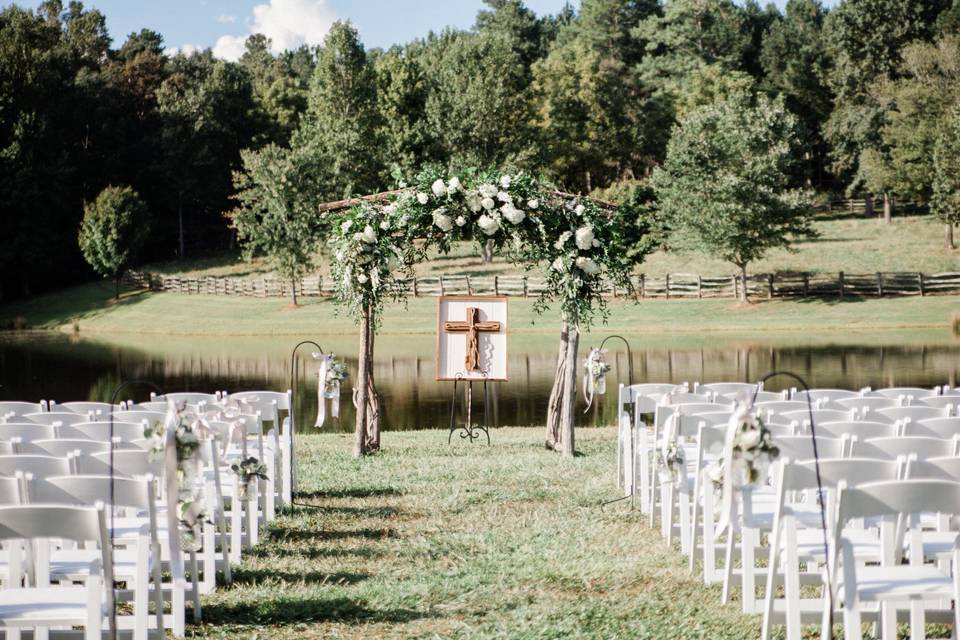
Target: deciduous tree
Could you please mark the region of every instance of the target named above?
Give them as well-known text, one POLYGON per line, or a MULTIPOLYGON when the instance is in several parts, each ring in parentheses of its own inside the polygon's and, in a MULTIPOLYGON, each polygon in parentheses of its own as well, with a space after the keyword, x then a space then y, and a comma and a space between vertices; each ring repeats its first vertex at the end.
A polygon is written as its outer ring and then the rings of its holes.
POLYGON ((79 246, 86 261, 98 274, 114 279, 116 296, 120 295, 119 285, 124 270, 132 264, 148 236, 150 223, 147 207, 131 187, 107 187, 97 197, 95 201, 86 205, 78 236, 79 246))

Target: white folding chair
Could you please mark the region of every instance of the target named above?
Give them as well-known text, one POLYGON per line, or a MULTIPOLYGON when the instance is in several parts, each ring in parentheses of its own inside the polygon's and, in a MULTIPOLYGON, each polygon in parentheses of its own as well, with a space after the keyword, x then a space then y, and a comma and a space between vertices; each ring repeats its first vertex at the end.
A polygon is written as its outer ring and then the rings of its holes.
POLYGON ((11 415, 19 417, 27 414, 40 412, 48 410, 48 406, 46 401, 42 401, 38 403, 34 403, 18 401, 0 401, 0 416, 4 416, 11 415))
POLYGON ((44 455, 17 454, 6 456, 0 456, 0 475, 13 476, 19 473, 32 475, 37 478, 44 478, 50 476, 70 475, 74 472, 71 456, 57 457, 44 455))
MULTIPOLYGON (((960 483, 938 480, 902 480, 864 484, 856 487, 841 487, 838 492, 835 522, 830 549, 833 598, 825 600, 823 620, 827 619, 829 600, 842 605, 844 638, 862 638, 863 604, 873 604, 880 607, 881 629, 884 638, 897 638, 897 609, 910 609, 911 638, 924 638, 927 611, 943 601, 960 603, 960 584, 956 577, 936 566, 923 563, 921 530, 912 524, 914 515, 922 513, 960 514, 960 483), (847 524, 853 521, 881 517, 890 520, 911 521, 905 540, 910 547, 910 564, 905 565, 898 563, 903 531, 898 531, 894 540, 880 540, 884 546, 883 561, 880 566, 864 566, 855 555, 855 547, 846 537, 847 524)), ((955 629, 960 628, 960 607, 955 607, 949 613, 955 629)), ((953 566, 960 566, 960 553, 955 544, 952 557, 953 566)))
POLYGON ((874 438, 862 441, 854 439, 852 443, 852 456, 882 459, 895 459, 901 456, 914 456, 920 460, 931 458, 947 457, 957 455, 959 438, 946 439, 917 436, 874 438))
POLYGON ((944 417, 949 417, 948 409, 923 406, 902 406, 896 407, 884 408, 869 412, 865 418, 869 420, 894 422, 908 420, 915 421, 933 418, 944 417))
POLYGON ((114 579, 104 506, 87 507, 52 505, 0 506, 0 540, 9 542, 8 588, 0 591, 0 628, 4 629, 7 639, 18 634, 21 629, 57 629, 83 627, 84 640, 100 640, 107 612, 113 607, 113 591, 114 579), (50 586, 48 564, 50 540, 68 539, 81 543, 95 543, 100 553, 84 586, 50 586), (37 550, 36 586, 17 588, 24 570, 21 540, 31 541, 37 550))
POLYGON ((901 406, 898 397, 872 396, 873 397, 860 396, 854 397, 837 399, 831 402, 833 405, 856 411, 860 416, 879 409, 901 406))
POLYGON ((38 424, 59 426, 60 425, 70 425, 81 422, 88 422, 92 417, 88 414, 86 415, 68 411, 48 412, 41 412, 23 415, 22 418, 26 421, 33 422, 38 424))
POLYGON ((792 389, 791 399, 806 402, 808 398, 815 402, 822 401, 834 402, 844 399, 850 399, 859 397, 860 393, 856 391, 840 389, 822 389, 800 390, 792 389))
POLYGON ((838 438, 846 436, 856 438, 860 441, 873 438, 896 437, 899 433, 899 425, 895 423, 882 423, 867 421, 839 421, 835 422, 816 423, 816 430, 818 435, 838 438))
POLYGON ((87 439, 108 442, 112 441, 130 442, 144 438, 146 423, 126 422, 113 421, 112 425, 106 421, 83 422, 61 427, 60 432, 61 437, 68 437, 76 439, 87 439))
POLYGON ((960 417, 952 416, 954 417, 946 417, 922 419, 917 421, 906 421, 903 425, 902 435, 909 436, 916 435, 949 439, 960 435, 960 417))
POLYGON ((917 399, 939 395, 936 389, 928 389, 916 387, 892 387, 869 391, 864 394, 867 396, 879 396, 895 398, 904 397, 910 397, 917 399))

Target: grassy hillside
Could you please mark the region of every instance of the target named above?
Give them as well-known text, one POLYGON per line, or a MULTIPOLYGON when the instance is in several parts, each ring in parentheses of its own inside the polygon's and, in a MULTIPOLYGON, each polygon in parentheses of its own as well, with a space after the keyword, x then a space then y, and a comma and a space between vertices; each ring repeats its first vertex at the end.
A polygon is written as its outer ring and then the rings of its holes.
MULTIPOLYGON (((0 307, 0 327, 15 323, 26 328, 77 330, 86 333, 209 335, 357 335, 355 322, 328 299, 306 298, 303 305, 292 309, 283 298, 262 299, 133 291, 125 293, 118 302, 111 300, 112 288, 108 283, 95 283, 41 296, 0 307)), ((954 296, 851 300, 765 301, 744 306, 727 299, 679 300, 611 301, 608 325, 597 324, 597 330, 605 333, 616 332, 659 337, 688 335, 698 338, 706 333, 733 333, 755 336, 776 332, 792 332, 809 341, 824 332, 868 332, 898 330, 923 330, 948 336, 952 317, 960 307, 960 299, 954 296)), ((406 303, 391 304, 385 309, 381 334, 419 335, 428 340, 435 330, 437 298, 409 298, 406 303)), ((539 317, 533 313, 531 300, 512 298, 510 303, 511 333, 554 339, 559 325, 556 314, 550 311, 539 317)))
MULTIPOLYGON (((910 216, 896 217, 890 226, 881 221, 843 212, 821 215, 815 225, 821 237, 798 243, 794 252, 776 250, 750 267, 753 273, 792 271, 867 273, 879 271, 914 271, 935 272, 960 270, 960 251, 946 251, 942 245, 942 225, 930 216, 910 216)), ((173 275, 190 276, 258 276, 270 273, 268 266, 260 259, 247 264, 235 256, 221 256, 147 265, 146 270, 173 275)), ((455 247, 449 255, 441 256, 417 266, 418 275, 445 273, 484 275, 516 273, 518 268, 498 257, 490 264, 484 264, 480 258, 475 243, 464 242, 455 247)), ((648 257, 639 270, 650 275, 661 275, 667 273, 698 273, 706 275, 721 275, 735 272, 733 265, 699 254, 677 254, 660 251, 648 257)), ((321 256, 319 271, 325 275, 328 271, 328 260, 321 256)))

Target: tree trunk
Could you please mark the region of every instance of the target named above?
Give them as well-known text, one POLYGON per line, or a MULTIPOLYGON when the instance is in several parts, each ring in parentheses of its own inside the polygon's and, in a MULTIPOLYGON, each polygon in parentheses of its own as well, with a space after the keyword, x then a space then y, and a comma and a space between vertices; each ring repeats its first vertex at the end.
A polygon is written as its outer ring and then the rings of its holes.
POLYGON ((874 206, 873 199, 871 194, 867 194, 865 197, 865 215, 868 217, 872 217, 874 214, 874 206))
POLYGON ((115 287, 115 299, 119 301, 120 295, 120 287, 121 275, 117 274, 114 279, 115 287))
POLYGON ((296 288, 297 280, 295 277, 291 279, 291 284, 292 302, 293 306, 297 306, 298 302, 297 299, 297 295, 296 288))
POLYGON ((887 225, 892 223, 893 206, 893 200, 892 196, 888 193, 884 193, 884 197, 883 204, 884 221, 887 225))
POLYGON ((744 303, 749 303, 748 293, 747 272, 747 264, 743 264, 739 265, 741 269, 741 278, 740 301, 744 303))
POLYGON ((573 456, 575 451, 574 426, 576 391, 576 362, 579 338, 579 330, 576 324, 568 322, 565 317, 561 326, 561 338, 557 362, 555 378, 548 403, 546 426, 546 447, 553 450, 560 451, 566 456, 573 456))
POLYGON ((185 240, 183 218, 182 193, 178 193, 178 219, 179 241, 179 256, 181 259, 185 257, 185 240))
POLYGON ((954 241, 953 224, 949 222, 945 224, 945 247, 949 250, 953 250, 957 248, 954 241))
POLYGON ((482 246, 481 251, 481 255, 483 264, 488 264, 492 262, 494 249, 493 242, 492 240, 487 240, 482 246))
POLYGON ((373 374, 373 363, 374 343, 373 339, 374 313, 370 307, 364 307, 361 323, 361 342, 359 354, 359 363, 357 379, 354 388, 354 404, 356 408, 355 435, 353 452, 355 457, 360 457, 379 449, 380 432, 379 413, 379 399, 374 385, 373 374))

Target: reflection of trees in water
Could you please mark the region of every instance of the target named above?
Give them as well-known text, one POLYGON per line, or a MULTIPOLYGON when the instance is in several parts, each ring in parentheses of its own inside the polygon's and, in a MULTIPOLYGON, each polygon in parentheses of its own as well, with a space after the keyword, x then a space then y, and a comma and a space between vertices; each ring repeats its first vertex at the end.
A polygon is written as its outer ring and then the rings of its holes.
MULTIPOLYGON (((106 400, 121 379, 146 378, 169 390, 216 390, 285 389, 289 384, 289 360, 281 354, 244 356, 242 350, 211 354, 183 352, 164 357, 135 350, 105 347, 89 343, 51 345, 49 339, 43 343, 0 342, 0 399, 106 400)), ((955 387, 960 376, 960 345, 876 346, 839 345, 775 347, 735 343, 716 348, 682 349, 634 349, 635 382, 714 382, 723 380, 752 381, 774 368, 794 371, 818 387, 860 388, 864 386, 929 386, 946 383, 955 387)), ((384 398, 383 410, 388 428, 446 427, 452 383, 435 381, 435 362, 432 355, 404 357, 395 356, 375 361, 375 375, 384 398)), ((495 383, 491 389, 497 422, 506 425, 539 424, 549 392, 556 356, 552 353, 515 353, 509 359, 509 383, 495 383)), ((613 370, 608 378, 608 395, 601 397, 595 410, 577 416, 580 424, 614 424, 617 382, 626 381, 627 359, 625 350, 610 349, 607 356, 613 370)), ((316 363, 308 358, 298 360, 298 386, 295 406, 301 428, 311 428, 316 407, 316 363)), ((328 422, 328 428, 349 430, 354 416, 348 393, 344 393, 340 423, 328 422)), ((356 361, 348 358, 348 390, 356 374, 356 361)), ((476 412, 481 409, 482 393, 474 393, 476 412)), ((776 389, 788 382, 774 380, 768 388, 776 389)))

